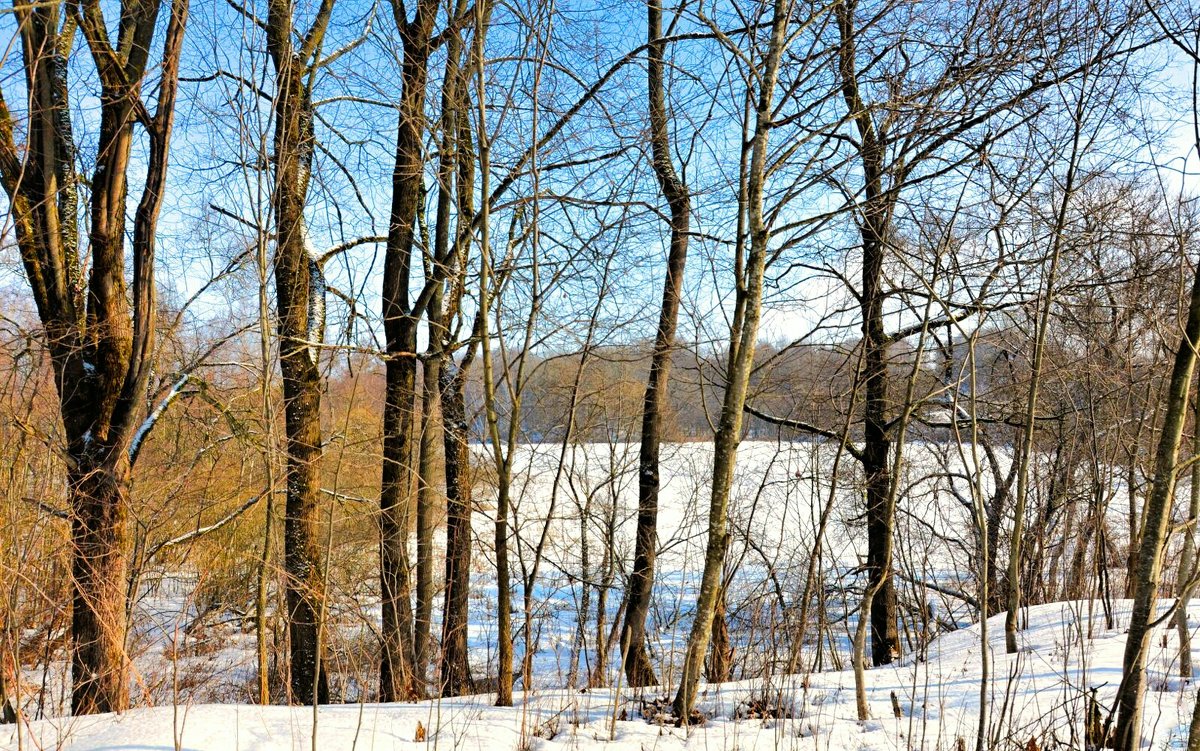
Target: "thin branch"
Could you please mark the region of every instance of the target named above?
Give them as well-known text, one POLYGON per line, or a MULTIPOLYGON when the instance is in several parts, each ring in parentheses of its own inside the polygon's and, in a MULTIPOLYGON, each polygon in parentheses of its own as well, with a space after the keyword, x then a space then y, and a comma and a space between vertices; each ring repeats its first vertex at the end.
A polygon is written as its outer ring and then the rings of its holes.
MULTIPOLYGON (((834 440, 842 441, 843 436, 835 432, 820 428, 812 424, 797 420, 775 416, 762 412, 747 401, 743 408, 745 412, 757 418, 772 424, 793 429, 834 440)), ((862 452, 848 442, 845 445, 848 453, 860 462, 864 459, 862 452)))
POLYGON ((235 520, 265 497, 268 491, 264 490, 257 495, 249 499, 229 514, 212 524, 198 528, 184 534, 159 543, 150 549, 145 557, 145 562, 149 563, 158 553, 167 548, 184 544, 204 535, 223 528, 235 520))
POLYGON ((131 467, 135 464, 147 437, 171 403, 175 401, 183 392, 183 388, 191 378, 191 373, 187 372, 178 378, 166 395, 142 423, 132 438, 128 451, 129 463, 131 467))

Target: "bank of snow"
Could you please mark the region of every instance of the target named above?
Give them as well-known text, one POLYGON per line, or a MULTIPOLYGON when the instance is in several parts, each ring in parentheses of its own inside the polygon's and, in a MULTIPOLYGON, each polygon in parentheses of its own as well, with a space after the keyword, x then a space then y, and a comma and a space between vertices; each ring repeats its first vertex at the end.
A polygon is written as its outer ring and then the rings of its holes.
MULTIPOLYGON (((962 738, 966 748, 973 748, 980 704, 981 664, 980 629, 978 625, 941 636, 930 645, 926 658, 868 672, 873 720, 862 724, 855 720, 853 675, 848 671, 733 683, 707 687, 700 704, 711 720, 689 731, 641 720, 638 700, 626 694, 616 703, 613 691, 549 691, 518 699, 516 708, 494 708, 488 695, 412 704, 322 706, 315 719, 317 743, 312 742, 314 718, 311 708, 205 705, 137 709, 118 715, 42 720, 0 730, 3 749, 58 749, 78 751, 243 749, 261 751, 316 749, 704 749, 955 749, 962 738), (743 718, 744 701, 764 699, 787 710, 789 720, 743 718), (417 742, 418 724, 427 729, 426 741, 417 742), (903 716, 893 716, 893 693, 903 716)), ((1129 603, 1116 602, 1111 630, 1100 603, 1072 602, 1031 607, 1019 654, 1003 653, 1003 615, 988 621, 992 676, 986 685, 992 711, 991 732, 1003 741, 999 746, 1024 748, 1031 738, 1043 747, 1083 748, 1083 721, 1092 689, 1104 709, 1111 703, 1118 682, 1129 603)), ((1150 661, 1145 732, 1149 749, 1182 748, 1197 690, 1176 678, 1178 646, 1174 630, 1163 628, 1155 635, 1150 661)), ((1189 614, 1193 632, 1200 617, 1198 606, 1189 614)))

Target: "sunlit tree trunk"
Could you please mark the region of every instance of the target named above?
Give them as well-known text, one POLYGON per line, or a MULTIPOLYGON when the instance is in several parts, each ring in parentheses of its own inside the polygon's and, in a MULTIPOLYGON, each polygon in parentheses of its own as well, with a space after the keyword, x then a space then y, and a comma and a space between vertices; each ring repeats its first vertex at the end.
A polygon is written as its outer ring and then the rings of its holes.
POLYGON ((415 422, 417 357, 417 336, 420 314, 410 297, 418 214, 424 192, 424 161, 425 107, 429 59, 434 47, 432 32, 439 4, 434 0, 419 0, 412 19, 405 17, 405 4, 397 0, 392 3, 394 21, 403 47, 389 223, 382 286, 382 315, 386 341, 385 398, 383 417, 383 459, 380 498, 380 576, 382 599, 380 697, 383 702, 415 697, 423 692, 416 679, 410 565, 408 551, 411 520, 415 504, 415 422))
POLYGON ((775 90, 780 63, 786 44, 786 32, 790 6, 787 0, 773 0, 769 41, 764 52, 754 98, 754 118, 746 180, 745 206, 749 243, 737 288, 725 380, 725 391, 715 441, 704 566, 678 687, 673 703, 674 711, 683 723, 687 722, 695 706, 698 684, 709 647, 728 542, 727 513, 742 428, 743 415, 757 343, 769 230, 764 218, 763 208, 768 156, 768 142, 773 119, 775 90))
POLYGON ((187 0, 173 0, 163 46, 156 108, 150 113, 141 95, 162 2, 122 2, 115 46, 110 42, 98 2, 85 0, 72 7, 55 3, 14 5, 29 110, 27 120, 15 123, 5 99, 0 95, 0 174, 25 275, 32 292, 50 356, 66 442, 68 494, 72 546, 71 707, 75 714, 121 711, 128 705, 126 578, 130 446, 141 422, 154 349, 157 305, 154 273, 157 222, 164 195, 178 79, 178 68, 188 10, 187 0), (88 260, 81 256, 79 244, 79 183, 67 64, 81 31, 99 83, 99 112, 95 119, 96 163, 88 187, 88 260), (130 243, 127 239, 128 183, 135 123, 145 130, 149 148, 138 160, 146 169, 130 243), (126 268, 127 252, 133 263, 131 275, 126 268))
POLYGON ((287 455, 283 541, 284 547, 285 593, 290 650, 289 681, 290 701, 307 704, 328 702, 328 681, 321 653, 320 624, 325 586, 318 535, 322 452, 320 348, 324 334, 325 285, 319 257, 308 238, 305 213, 315 145, 311 62, 317 58, 332 9, 332 0, 323 5, 299 48, 295 47, 294 15, 297 11, 291 0, 271 0, 268 6, 267 48, 275 68, 277 92, 274 101, 274 180, 271 198, 276 230, 274 270, 287 455))
POLYGON ((1196 358, 1196 348, 1200 343, 1200 266, 1198 264, 1191 291, 1184 333, 1176 352, 1169 385, 1165 398, 1163 423, 1155 459, 1155 473, 1146 504, 1138 557, 1137 582, 1123 660, 1123 678, 1117 691, 1116 751, 1136 751, 1140 746, 1142 715, 1146 681, 1146 661, 1162 573, 1162 559, 1169 526, 1177 471, 1177 458, 1185 422, 1192 376, 1196 358))

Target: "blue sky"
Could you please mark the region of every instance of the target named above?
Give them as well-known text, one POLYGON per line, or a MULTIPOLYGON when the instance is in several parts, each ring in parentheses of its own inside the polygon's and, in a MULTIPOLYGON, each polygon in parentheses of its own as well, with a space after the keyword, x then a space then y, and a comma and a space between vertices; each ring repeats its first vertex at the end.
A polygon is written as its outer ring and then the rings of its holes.
MULTIPOLYGON (((648 337, 660 290, 666 226, 644 145, 643 69, 640 60, 623 68, 542 157, 544 162, 616 153, 602 164, 548 172, 542 177, 542 254, 548 263, 575 264, 547 300, 546 336, 550 347, 569 348, 579 337, 578 319, 593 309, 602 277, 607 289, 600 306, 611 341, 648 337), (616 272, 604 277, 595 259, 617 251, 616 272), (621 206, 588 205, 601 199, 621 206)), ((252 241, 253 232, 210 211, 212 203, 252 221, 268 221, 269 174, 238 165, 269 151, 269 104, 230 77, 237 76, 270 90, 270 70, 258 29, 222 1, 193 1, 183 76, 197 80, 222 71, 232 75, 183 84, 175 136, 168 200, 161 221, 159 266, 164 298, 186 299, 252 241)), ((314 245, 327 247, 355 237, 386 233, 395 113, 386 106, 398 97, 397 41, 389 7, 358 0, 340 0, 326 49, 337 49, 367 33, 363 42, 317 77, 322 152, 317 157, 308 217, 314 245)), ((582 1, 498 6, 489 35, 489 108, 494 123, 494 181, 532 138, 534 97, 542 132, 603 70, 644 41, 644 13, 642 3, 582 1), (543 13, 535 35, 526 20, 543 13), (550 53, 541 65, 537 54, 548 47, 550 53)), ((689 339, 721 342, 729 294, 741 94, 746 70, 735 55, 712 40, 690 40, 672 46, 671 98, 676 159, 695 194, 688 300, 681 325, 689 339)), ((795 263, 824 264, 855 278, 852 225, 842 217, 779 261, 764 317, 762 337, 783 342, 808 332, 821 319, 833 325, 832 339, 855 335, 854 314, 836 314, 848 304, 843 286, 828 275, 802 271, 795 263)), ((1147 53, 1162 69, 1149 80, 1157 94, 1137 99, 1144 119, 1165 134, 1160 144, 1135 156, 1166 166, 1159 172, 1168 191, 1191 190, 1196 162, 1187 107, 1172 112, 1172 103, 1187 103, 1192 71, 1175 55, 1162 49, 1147 53)), ((368 345, 376 334, 382 247, 367 245, 331 261, 326 275, 339 290, 357 297, 369 324, 359 323, 359 344, 368 345)), ((196 319, 242 319, 256 310, 254 272, 251 268, 206 293, 193 307, 196 319)), ((96 84, 82 50, 76 49, 73 90, 84 171, 94 118, 96 84)), ((827 186, 816 185, 791 198, 778 214, 781 222, 795 221, 839 206, 844 198, 827 186)), ((20 84, 13 14, 0 14, 0 34, 8 39, 0 83, 11 101, 20 84)), ((0 285, 22 285, 12 246, 6 247, 0 285)), ((776 155, 806 136, 803 129, 783 128, 772 135, 776 155)), ((703 6, 707 16, 729 28, 737 26, 733 5, 703 6)), ((496 209, 492 240, 502 243, 512 216, 504 200, 496 209)), ((441 52, 434 58, 429 97, 431 112, 439 97, 441 52)), ((331 336, 337 336, 346 312, 340 301, 330 300, 331 336)), ((833 99, 814 112, 825 123, 840 116, 840 101, 833 99)), ((803 169, 778 175, 771 206, 803 169)), ((704 25, 692 15, 678 21, 675 32, 695 31, 704 25)), ((966 176, 951 177, 944 192, 929 197, 942 202, 966 176)), ((505 199, 530 196, 532 186, 525 179, 505 199)), ((816 148, 801 145, 792 158, 798 164, 816 148)), ((130 196, 136 201, 139 169, 133 170, 130 196)), ((300 18, 311 17, 312 3, 301 3, 300 18)), ((805 52, 808 38, 800 37, 793 50, 805 52)), ((840 172, 853 185, 852 166, 840 172)), ((520 295, 510 309, 520 314, 520 295)))

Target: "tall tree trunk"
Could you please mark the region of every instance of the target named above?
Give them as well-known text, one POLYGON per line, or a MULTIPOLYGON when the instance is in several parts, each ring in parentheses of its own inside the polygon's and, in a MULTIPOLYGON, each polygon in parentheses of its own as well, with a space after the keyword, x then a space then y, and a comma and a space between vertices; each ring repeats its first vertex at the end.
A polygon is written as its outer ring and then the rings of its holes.
POLYGON ((1191 292, 1184 335, 1177 349, 1166 398, 1162 429, 1155 458, 1155 473, 1145 510, 1139 550, 1135 595, 1123 660, 1123 677, 1117 694, 1118 714, 1116 733, 1116 751, 1136 751, 1140 746, 1141 724, 1146 677, 1145 666, 1162 572, 1162 558, 1168 530, 1177 472, 1176 462, 1186 416, 1191 380, 1196 358, 1196 348, 1200 343, 1200 267, 1198 265, 1191 292))
POLYGON ((656 679, 645 645, 644 629, 653 591, 655 558, 657 550, 657 520, 660 479, 659 457, 667 395, 688 245, 690 218, 690 197, 672 162, 665 98, 664 67, 665 44, 662 40, 662 8, 659 0, 647 0, 648 29, 647 76, 652 163, 663 195, 669 206, 671 235, 659 318, 643 403, 638 470, 638 509, 634 563, 628 582, 625 617, 620 640, 627 683, 632 687, 653 685, 656 679))
POLYGON ((466 415, 464 395, 466 368, 455 368, 451 359, 443 363, 441 392, 447 504, 445 572, 445 584, 442 633, 441 695, 449 697, 470 693, 472 685, 468 659, 467 638, 471 548, 471 492, 469 458, 469 428, 466 415))
POLYGON ((164 41, 155 111, 150 114, 141 93, 162 2, 122 2, 114 47, 97 3, 88 0, 64 13, 65 3, 14 5, 25 76, 21 96, 29 101, 25 122, 16 125, 0 88, 0 182, 6 192, 17 243, 49 351, 66 442, 72 547, 72 607, 71 622, 72 712, 79 714, 122 710, 128 705, 126 523, 134 431, 143 438, 153 425, 141 422, 153 357, 157 305, 154 272, 157 221, 163 200, 178 81, 178 68, 188 11, 188 0, 173 0, 164 41), (90 264, 79 255, 79 185, 68 73, 76 32, 82 30, 100 87, 95 167, 88 192, 90 264), (145 176, 133 223, 132 243, 125 245, 130 155, 135 122, 144 128, 148 141, 145 176), (132 255, 132 273, 126 273, 126 254, 132 255))
POLYGON ((895 588, 890 575, 891 562, 887 553, 890 549, 894 523, 888 501, 892 480, 889 470, 890 439, 888 433, 888 358, 889 340, 884 330, 883 303, 886 293, 883 287, 883 269, 887 248, 891 209, 888 198, 883 192, 884 147, 878 136, 871 112, 866 106, 859 92, 856 53, 855 0, 847 0, 837 5, 836 11, 840 40, 838 57, 843 99, 860 135, 859 155, 865 179, 865 201, 860 222, 862 249, 862 284, 859 298, 862 318, 863 352, 864 423, 862 461, 865 479, 868 551, 867 560, 868 586, 874 594, 870 609, 873 664, 877 666, 891 663, 900 653, 895 588))
POLYGON ((741 434, 743 415, 756 348, 761 311, 763 282, 770 234, 764 219, 763 207, 768 157, 768 142, 773 120, 774 98, 780 61, 786 46, 786 29, 791 5, 785 0, 773 0, 770 40, 765 51, 755 99, 753 134, 750 144, 750 161, 745 179, 745 212, 749 237, 749 250, 738 282, 725 382, 725 391, 714 446, 713 472, 704 567, 678 688, 673 703, 676 716, 686 724, 694 708, 699 679, 708 650, 721 582, 727 543, 727 510, 741 434))
MULTIPOLYGON (((465 390, 470 367, 478 349, 474 332, 459 363, 455 364, 446 327, 442 327, 440 379, 447 512, 440 696, 458 696, 472 691, 467 640, 472 534, 472 496, 468 419, 466 411, 465 390)), ((461 296, 465 290, 471 221, 474 215, 473 198, 475 168, 469 113, 470 100, 465 71, 460 62, 463 44, 456 33, 449 39, 442 95, 442 140, 435 248, 440 258, 451 247, 449 234, 452 198, 457 208, 459 278, 440 317, 445 321, 461 313, 461 296), (452 196, 449 188, 453 179, 457 194, 452 196)), ((456 15, 467 13, 465 0, 458 0, 456 15)), ((484 311, 479 310, 474 328, 478 331, 484 311)))
POLYGON ((475 7, 476 29, 474 44, 472 69, 475 79, 477 117, 476 136, 479 160, 480 194, 486 198, 481 203, 478 219, 480 231, 480 332, 485 410, 497 474, 497 496, 494 524, 497 588, 497 693, 496 706, 513 706, 513 651, 510 570, 508 551, 508 516, 510 511, 511 464, 520 415, 519 396, 513 399, 509 421, 508 453, 504 451, 500 434, 496 394, 496 381, 488 319, 492 313, 493 285, 497 276, 490 249, 490 147, 490 139, 488 131, 484 49, 490 4, 477 3, 475 7))
POLYGON ((310 62, 320 56, 320 47, 333 3, 323 5, 299 50, 293 45, 295 8, 291 0, 271 0, 268 7, 267 47, 275 69, 277 93, 273 101, 275 124, 273 137, 274 179, 271 200, 276 229, 274 268, 287 453, 284 534, 285 595, 290 643, 289 685, 291 701, 307 704, 328 702, 328 682, 322 658, 319 625, 323 614, 324 576, 318 539, 322 443, 320 407, 322 384, 318 355, 324 332, 325 286, 318 255, 308 239, 305 212, 315 144, 310 62))
POLYGON ((268 602, 272 577, 272 558, 275 545, 275 494, 277 483, 276 466, 276 435, 277 425, 272 384, 274 365, 271 349, 269 274, 271 273, 266 232, 261 230, 256 236, 256 256, 258 279, 260 376, 261 402, 264 441, 262 458, 267 478, 261 551, 256 576, 255 615, 256 652, 258 676, 258 698, 261 705, 269 705, 271 700, 270 677, 270 634, 268 612, 268 602))
MULTIPOLYGON (((442 87, 436 210, 432 253, 426 256, 426 283, 433 282, 428 304, 428 353, 423 365, 422 415, 416 515, 417 556, 416 613, 414 628, 414 672, 419 685, 425 686, 428 665, 434 592, 433 571, 433 540, 434 512, 438 499, 436 475, 445 475, 445 436, 439 419, 434 416, 441 412, 443 360, 448 342, 446 321, 444 280, 448 271, 443 260, 449 255, 456 168, 458 161, 458 119, 463 108, 459 93, 461 38, 456 31, 449 35, 442 87), (441 472, 436 469, 440 443, 442 456, 441 472)), ((464 218, 469 217, 470 197, 460 200, 459 209, 464 218)), ((455 17, 462 16, 466 9, 465 0, 456 0, 455 17)), ((458 314, 457 296, 451 296, 452 314, 458 314)), ((469 181, 458 189, 470 190, 469 181)))
POLYGON ((418 213, 424 193, 424 159, 425 105, 429 57, 434 46, 431 35, 438 8, 437 0, 419 0, 412 20, 406 19, 404 2, 392 1, 394 21, 402 43, 401 89, 392 177, 392 193, 382 288, 382 312, 386 343, 385 398, 383 417, 383 460, 380 497, 380 575, 382 599, 380 697, 383 702, 415 697, 421 692, 414 673, 415 653, 408 551, 410 522, 414 503, 414 440, 417 332, 421 312, 409 300, 418 213))
MULTIPOLYGON (((320 500, 320 462, 322 451, 320 408, 322 382, 315 348, 309 346, 310 337, 320 338, 310 324, 310 308, 316 297, 325 295, 310 268, 310 259, 303 240, 302 200, 299 204, 286 188, 276 193, 277 226, 280 230, 275 259, 275 270, 287 455, 284 533, 286 593, 291 651, 290 686, 292 700, 303 704, 328 701, 327 684, 320 658, 318 630, 324 586, 318 535, 320 500)), ((276 144, 277 156, 287 151, 276 144)))

